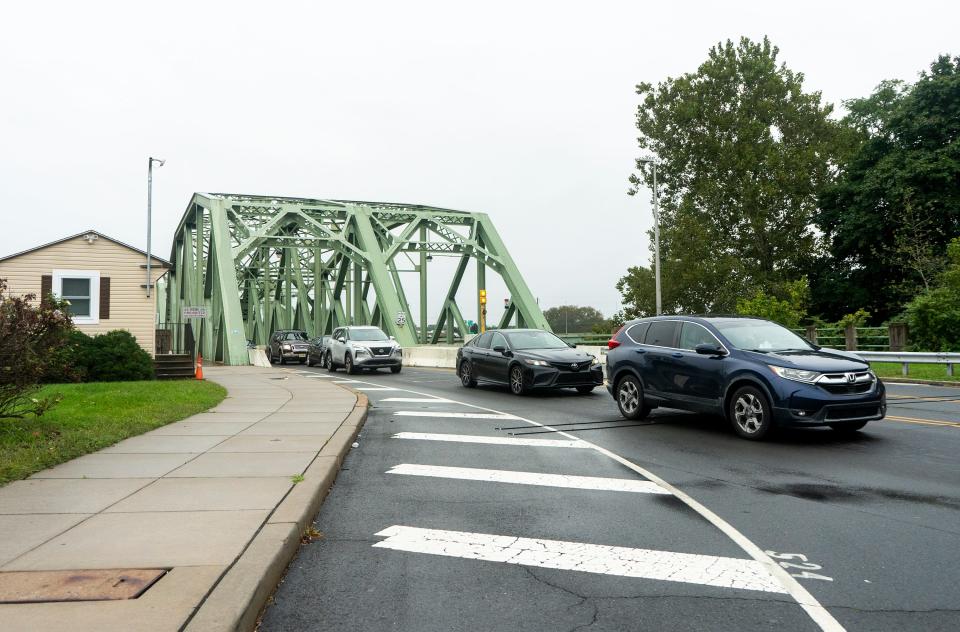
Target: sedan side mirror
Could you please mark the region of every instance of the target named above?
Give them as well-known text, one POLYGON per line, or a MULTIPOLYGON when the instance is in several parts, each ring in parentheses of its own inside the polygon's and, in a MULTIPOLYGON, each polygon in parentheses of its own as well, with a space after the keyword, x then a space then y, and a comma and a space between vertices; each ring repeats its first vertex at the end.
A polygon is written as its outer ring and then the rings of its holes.
POLYGON ((716 345, 709 343, 703 343, 696 345, 695 350, 696 354, 707 355, 723 355, 723 349, 716 345))
POLYGON ((571 348, 576 348, 577 346, 577 344, 575 343, 568 343, 568 346, 571 348))

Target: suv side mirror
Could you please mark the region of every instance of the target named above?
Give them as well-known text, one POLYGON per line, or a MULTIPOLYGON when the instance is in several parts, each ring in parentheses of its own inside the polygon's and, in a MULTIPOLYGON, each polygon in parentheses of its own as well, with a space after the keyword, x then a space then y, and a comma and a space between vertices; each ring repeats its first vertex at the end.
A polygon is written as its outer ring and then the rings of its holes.
POLYGON ((723 351, 721 347, 710 343, 703 343, 696 345, 695 350, 696 354, 707 355, 723 355, 723 351))

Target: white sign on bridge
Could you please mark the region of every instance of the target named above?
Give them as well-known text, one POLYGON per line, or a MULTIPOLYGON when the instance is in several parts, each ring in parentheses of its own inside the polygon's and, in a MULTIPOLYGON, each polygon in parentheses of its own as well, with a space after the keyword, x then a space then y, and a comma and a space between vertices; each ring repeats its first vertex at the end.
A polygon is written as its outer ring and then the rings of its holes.
POLYGON ((184 306, 182 309, 182 318, 186 319, 191 318, 207 318, 207 308, 204 306, 184 306))

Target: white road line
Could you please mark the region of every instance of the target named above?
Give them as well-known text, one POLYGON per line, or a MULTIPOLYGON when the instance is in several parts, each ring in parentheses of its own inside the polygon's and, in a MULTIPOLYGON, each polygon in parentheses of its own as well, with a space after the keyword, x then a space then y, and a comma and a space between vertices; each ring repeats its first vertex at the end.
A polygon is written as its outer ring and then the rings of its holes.
POLYGON ((397 391, 401 389, 389 387, 383 387, 361 386, 353 387, 357 390, 366 392, 371 391, 397 391))
MULTIPOLYGON (((606 449, 584 440, 598 452, 620 463, 651 481, 656 483, 679 499, 731 539, 756 561, 767 569, 823 632, 846 632, 843 627, 815 597, 786 570, 781 567, 759 547, 722 518, 684 492, 642 467, 606 449)), ((580 439, 570 434, 527 418, 509 415, 510 417, 553 432, 570 439, 580 439)), ((494 409, 455 400, 450 400, 460 405, 501 415, 508 415, 494 409)), ((410 393, 427 397, 432 394, 406 389, 410 393)))
POLYGON ((483 444, 516 446, 575 448, 585 449, 593 447, 588 444, 578 440, 529 439, 501 437, 430 433, 400 432, 393 435, 393 438, 402 439, 438 441, 483 444))
POLYGON ((313 378, 324 378, 329 379, 333 377, 334 376, 328 375, 319 374, 313 373, 309 373, 311 374, 300 374, 304 377, 313 378))
POLYGON ((525 472, 412 464, 399 464, 388 470, 386 474, 395 474, 454 479, 578 489, 658 494, 670 494, 655 483, 633 479, 624 479, 525 472))
POLYGON ((416 398, 394 397, 389 398, 385 398, 378 401, 383 402, 392 402, 415 403, 454 403, 450 400, 441 398, 416 398))
POLYGON ((331 383, 344 384, 362 383, 361 381, 355 380, 336 380, 331 383))
POLYGON ((374 535, 388 538, 371 546, 402 551, 529 566, 686 583, 718 587, 776 593, 786 592, 762 564, 754 560, 654 550, 466 532, 426 529, 394 525, 374 535))
POLYGON ((501 413, 492 414, 488 413, 468 413, 456 412, 434 411, 394 411, 392 415, 403 416, 446 418, 490 419, 501 420, 518 420, 519 418, 509 414, 501 413))

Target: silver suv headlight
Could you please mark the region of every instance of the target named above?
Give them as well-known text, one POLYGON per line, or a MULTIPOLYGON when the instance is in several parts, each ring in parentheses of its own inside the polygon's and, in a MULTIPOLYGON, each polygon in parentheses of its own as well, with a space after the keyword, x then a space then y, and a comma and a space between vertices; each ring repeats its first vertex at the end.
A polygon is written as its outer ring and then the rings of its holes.
POLYGON ((354 348, 354 350, 356 355, 369 355, 369 351, 368 349, 363 347, 358 346, 354 348))
POLYGON ((398 355, 402 355, 402 347, 398 346, 393 349, 393 353, 398 355))
POLYGON ((772 365, 768 365, 773 372, 782 378, 807 383, 814 383, 822 374, 815 371, 805 370, 783 367, 772 365))

